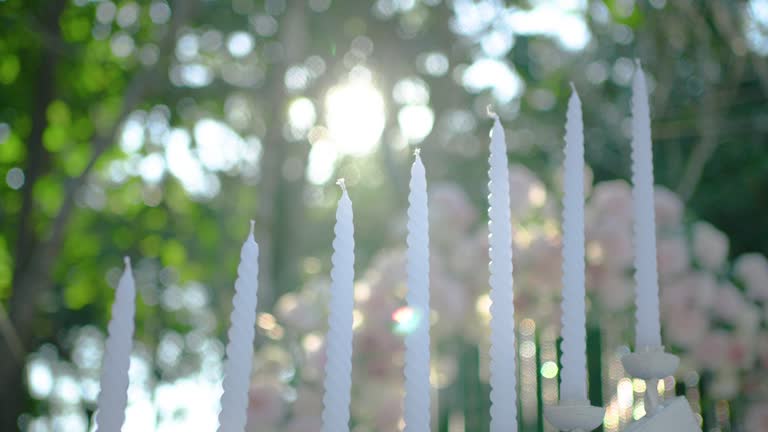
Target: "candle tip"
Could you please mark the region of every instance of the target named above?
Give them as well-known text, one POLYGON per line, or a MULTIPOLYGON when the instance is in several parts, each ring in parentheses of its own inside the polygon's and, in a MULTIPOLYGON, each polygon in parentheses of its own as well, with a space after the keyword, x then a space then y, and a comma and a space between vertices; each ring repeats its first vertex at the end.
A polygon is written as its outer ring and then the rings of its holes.
POLYGON ((347 189, 346 188, 345 179, 343 178, 339 178, 336 182, 336 183, 342 190, 342 191, 346 192, 347 189))
POLYGON ((417 147, 418 148, 415 148, 414 152, 414 156, 418 158, 420 155, 420 153, 421 149, 417 147))
POLYGON ((131 261, 129 256, 125 256, 124 259, 125 266, 126 268, 130 268, 131 266, 131 261))
POLYGON ((498 120, 498 115, 494 110, 492 105, 490 104, 488 104, 486 108, 488 116, 498 120))
POLYGON ((251 219, 253 220, 250 220, 250 230, 249 235, 252 236, 254 235, 255 229, 255 220, 251 219))
POLYGON ((577 91, 574 83, 571 80, 570 84, 571 90, 572 88, 573 93, 577 93, 577 91))
POLYGON ((635 63, 638 68, 642 68, 642 64, 640 58, 635 58, 635 63))

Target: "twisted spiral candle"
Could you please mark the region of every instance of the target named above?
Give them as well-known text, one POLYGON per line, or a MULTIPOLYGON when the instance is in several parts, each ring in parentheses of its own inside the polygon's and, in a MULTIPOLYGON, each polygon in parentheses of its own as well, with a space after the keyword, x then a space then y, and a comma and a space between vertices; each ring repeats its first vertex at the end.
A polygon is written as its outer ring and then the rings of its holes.
POLYGON ((489 192, 489 222, 490 286, 491 340, 490 357, 491 415, 490 432, 512 432, 517 430, 516 370, 512 260, 512 239, 508 164, 504 132, 498 117, 492 113, 494 120, 490 147, 489 192))
POLYGON ((646 84, 642 68, 638 60, 633 83, 632 114, 632 168, 634 228, 636 299, 636 351, 641 348, 661 348, 661 339, 659 309, 659 294, 657 268, 656 237, 654 202, 652 153, 650 117, 646 84))
POLYGON ((569 101, 566 122, 564 176, 563 185, 564 189, 563 206, 563 250, 562 337, 562 368, 560 392, 560 399, 566 401, 587 401, 586 357, 585 262, 584 215, 584 147, 581 102, 574 87, 569 101))
POLYGON ((242 432, 246 425, 249 387, 253 359, 258 281, 258 260, 259 250, 254 238, 254 222, 252 221, 249 235, 241 248, 241 259, 238 268, 238 277, 235 283, 235 294, 232 301, 231 325, 228 332, 229 341, 226 350, 226 361, 224 365, 223 393, 221 397, 221 410, 219 414, 219 432, 242 432))
POLYGON ((105 347, 100 380, 100 391, 98 396, 96 417, 97 431, 104 432, 119 432, 124 422, 129 378, 128 374, 134 329, 135 301, 135 285, 130 260, 127 256, 125 262, 125 269, 117 287, 115 298, 112 308, 112 318, 108 326, 108 335, 105 347))
POLYGON ((338 180, 343 192, 338 204, 334 232, 331 279, 332 279, 328 321, 329 327, 326 342, 326 359, 322 419, 322 432, 344 432, 349 430, 351 387, 351 367, 353 324, 354 236, 352 205, 343 180, 338 180))
POLYGON ((411 171, 408 217, 407 256, 408 291, 406 297, 408 306, 411 310, 416 324, 415 328, 405 336, 405 389, 404 410, 405 432, 425 432, 430 430, 430 346, 429 263, 429 235, 427 193, 425 170, 417 149, 411 171))

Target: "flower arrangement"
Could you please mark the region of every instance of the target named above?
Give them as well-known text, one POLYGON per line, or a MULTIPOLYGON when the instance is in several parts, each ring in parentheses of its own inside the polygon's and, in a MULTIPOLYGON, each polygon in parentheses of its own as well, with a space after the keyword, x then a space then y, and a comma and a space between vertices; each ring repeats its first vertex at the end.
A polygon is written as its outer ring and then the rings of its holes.
MULTIPOLYGON (((730 262, 728 238, 709 223, 687 219, 682 201, 670 190, 658 186, 655 193, 662 323, 666 344, 683 359, 678 375, 661 383, 665 392, 685 391, 696 412, 713 411, 713 422, 726 423, 742 417, 747 430, 767 430, 768 366, 768 260, 760 254, 745 254, 730 262)), ((521 385, 538 390, 521 392, 522 422, 538 422, 537 400, 557 401, 557 338, 560 320, 561 254, 557 192, 522 165, 511 165, 510 172, 515 251, 515 296, 521 385)), ((430 187, 431 270, 433 351, 431 380, 436 393, 451 386, 460 374, 456 344, 486 345, 489 299, 487 294, 488 230, 461 187, 445 182, 430 187)), ((620 430, 633 418, 643 416, 642 382, 626 377, 619 360, 632 337, 631 310, 633 304, 631 188, 624 180, 590 184, 586 212, 587 280, 590 325, 602 339, 601 371, 607 430, 620 430)), ((257 354, 249 408, 249 431, 320 431, 327 282, 318 278, 279 299, 273 314, 262 313, 257 320, 259 329, 268 339, 257 354)), ((406 273, 404 248, 381 251, 355 284, 355 303, 352 417, 361 430, 398 430, 402 414, 402 338, 413 321, 404 305, 406 273)), ((478 380, 487 382, 487 349, 479 349, 478 380)), ((463 413, 457 412, 454 417, 461 423, 463 413)))

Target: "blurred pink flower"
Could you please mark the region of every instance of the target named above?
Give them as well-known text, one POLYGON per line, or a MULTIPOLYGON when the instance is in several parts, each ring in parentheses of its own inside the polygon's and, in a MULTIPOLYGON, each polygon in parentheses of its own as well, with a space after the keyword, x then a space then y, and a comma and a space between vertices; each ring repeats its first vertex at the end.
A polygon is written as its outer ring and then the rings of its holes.
POLYGON ((708 223, 703 222, 699 222, 693 225, 693 253, 699 264, 708 269, 717 270, 722 267, 727 257, 729 248, 729 242, 725 234, 718 230, 708 223))
POLYGON ((295 417, 288 422, 282 430, 285 432, 320 432, 322 427, 322 421, 320 415, 316 416, 301 416, 295 417))
POLYGON ((455 239, 460 234, 468 230, 470 226, 476 222, 478 215, 477 211, 470 201, 465 191, 455 184, 451 183, 438 183, 430 187, 429 196, 429 205, 430 227, 432 232, 437 233, 442 240, 449 239, 455 239))
POLYGON ((589 203, 590 217, 594 222, 594 226, 598 226, 610 221, 617 222, 631 226, 632 222, 632 199, 630 186, 624 180, 615 180, 598 183, 593 190, 591 199, 589 203))
POLYGON ((681 236, 675 235, 675 236, 659 238, 657 242, 658 266, 658 270, 660 279, 668 279, 685 271, 689 268, 690 260, 688 248, 685 238, 681 236))
POLYGON ((629 226, 619 221, 614 221, 608 220, 601 223, 587 226, 585 236, 589 246, 588 253, 588 257, 590 264, 606 266, 616 271, 622 271, 632 265, 634 257, 632 233, 629 226))
POLYGON ((755 253, 741 255, 736 261, 734 267, 734 274, 745 284, 748 296, 756 300, 768 301, 768 260, 765 256, 755 253))
POLYGON ((628 277, 623 274, 618 274, 613 272, 609 272, 601 275, 596 281, 596 293, 599 304, 609 311, 619 311, 623 310, 631 304, 634 298, 634 282, 628 277))
POLYGON ((732 324, 737 323, 742 313, 747 306, 746 302, 742 293, 730 282, 725 282, 720 285, 717 291, 713 311, 716 316, 732 324))
POLYGON ((297 394, 296 399, 293 404, 293 412, 295 416, 302 417, 320 417, 322 413, 322 395, 321 391, 307 386, 300 386, 297 390, 297 394))
POLYGON ((516 286, 520 286, 515 290, 525 290, 536 293, 543 298, 552 299, 549 295, 560 292, 562 283, 562 255, 559 239, 555 240, 544 237, 536 237, 525 253, 519 255, 516 272, 520 277, 515 280, 516 286))
POLYGON ((677 308, 673 311, 666 309, 667 312, 663 318, 663 328, 667 341, 673 344, 689 349, 694 347, 703 345, 706 334, 709 328, 709 321, 706 315, 701 311, 697 309, 683 307, 685 308, 677 308))
POLYGON ((546 203, 547 191, 543 183, 525 166, 518 164, 513 164, 509 166, 509 180, 510 184, 511 214, 513 220, 519 220, 529 215, 532 209, 541 207, 546 203))
POLYGON ((699 271, 694 271, 671 281, 661 284, 661 308, 665 310, 677 311, 681 308, 699 308, 706 311, 714 302, 717 295, 717 282, 711 274, 699 271))
POLYGON ((683 204, 678 195, 667 188, 656 184, 654 197, 655 201, 655 209, 656 225, 661 228, 678 226, 682 221, 684 210, 683 204))
MULTIPOLYGON (((324 315, 322 311, 323 307, 318 296, 310 290, 318 289, 317 287, 311 286, 298 293, 289 293, 285 294, 279 298, 275 306, 275 313, 278 319, 284 324, 302 331, 308 331, 318 329, 322 324, 324 315)), ((327 282, 323 282, 323 287, 328 288, 327 282)))
POLYGON ((432 310, 438 314, 438 323, 433 327, 432 331, 444 334, 453 332, 460 329, 464 324, 464 320, 468 312, 470 304, 468 290, 458 281, 442 273, 432 272, 430 279, 430 288, 431 292, 430 299, 432 310))
POLYGON ((768 431, 768 401, 759 401, 749 406, 746 412, 745 419, 745 430, 751 432, 768 431))
POLYGON ((699 344, 696 345, 693 350, 693 355, 701 367, 712 370, 716 370, 726 363, 728 357, 729 341, 730 337, 728 333, 722 330, 715 330, 704 337, 699 344))
POLYGON ((249 401, 247 415, 247 423, 246 430, 250 432, 259 432, 263 430, 269 430, 277 424, 282 417, 284 410, 284 404, 280 390, 277 386, 269 384, 254 384, 250 386, 249 395, 249 401))

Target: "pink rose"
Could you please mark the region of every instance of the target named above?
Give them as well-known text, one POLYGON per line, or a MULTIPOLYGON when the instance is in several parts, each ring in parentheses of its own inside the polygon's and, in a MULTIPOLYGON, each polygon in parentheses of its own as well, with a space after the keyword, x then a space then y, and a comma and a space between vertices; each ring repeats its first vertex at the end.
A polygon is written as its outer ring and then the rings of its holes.
MULTIPOLYGON (((465 317, 470 306, 470 301, 467 288, 460 282, 444 274, 439 274, 432 272, 430 280, 431 298, 431 307, 433 311, 437 313, 438 320, 436 325, 432 330, 445 334, 461 328, 465 317)), ((422 319, 429 319, 429 317, 422 317, 422 319)))
POLYGON ((745 285, 747 289, 747 295, 751 298, 764 301, 768 300, 768 261, 765 256, 755 253, 741 255, 736 261, 734 268, 734 273, 745 285))
POLYGON ((266 428, 275 426, 282 417, 284 410, 284 403, 278 386, 267 384, 253 384, 249 391, 249 401, 247 415, 248 419, 246 429, 249 431, 260 431, 266 428))
POLYGON ((675 311, 681 308, 687 308, 692 307, 704 309, 708 309, 714 302, 717 294, 717 283, 715 279, 711 274, 703 272, 695 271, 668 282, 661 285, 661 305, 662 309, 675 311))
POLYGON ((589 203, 589 208, 591 215, 597 225, 610 221, 617 222, 631 226, 633 217, 631 188, 624 180, 615 180, 613 181, 607 181, 598 183, 593 190, 591 199, 589 203))
POLYGON ((586 239, 589 245, 589 249, 588 258, 591 264, 605 266, 616 271, 622 271, 631 266, 634 258, 633 243, 632 233, 630 227, 622 222, 625 221, 608 220, 597 224, 589 225, 586 229, 586 239))
POLYGON ((296 399, 293 404, 293 412, 295 416, 302 417, 320 417, 322 412, 322 395, 320 391, 306 386, 302 386, 297 389, 297 394, 296 399))
POLYGON ((601 305, 609 311, 621 311, 631 304, 634 298, 634 282, 629 278, 623 274, 618 274, 610 272, 603 275, 596 281, 597 297, 601 305))
POLYGON ((466 231, 477 219, 477 212, 467 196, 466 192, 457 185, 452 183, 439 183, 430 187, 429 196, 429 208, 430 224, 432 229, 453 238, 458 234, 466 231))
POLYGON ((666 315, 663 328, 667 340, 676 345, 687 348, 691 348, 704 343, 705 336, 709 326, 709 319, 699 310, 691 308, 682 308, 666 315))
POLYGON ((683 237, 679 236, 673 236, 658 239, 657 245, 658 263, 658 270, 660 279, 667 279, 686 271, 689 267, 690 260, 687 243, 683 237))
POLYGON ((543 207, 547 200, 547 190, 543 184, 527 167, 517 164, 513 164, 509 166, 509 181, 510 185, 511 215, 513 220, 519 220, 529 215, 532 209, 543 207))
POLYGON ((729 245, 728 238, 721 232, 708 223, 703 222, 699 222, 693 225, 693 253, 697 260, 703 267, 714 270, 721 269, 728 255, 729 245))
POLYGON ((662 186, 657 185, 655 188, 654 201, 655 199, 655 209, 656 225, 659 227, 673 227, 677 226, 681 223, 683 214, 683 204, 677 194, 662 186))
MULTIPOLYGON (((309 288, 297 293, 288 293, 280 297, 275 306, 275 313, 278 319, 284 324, 304 332, 317 329, 322 325, 323 318, 323 314, 318 297, 312 291, 313 288, 309 288)), ((327 282, 323 282, 324 286, 327 290, 327 282)))
POLYGON ((741 292, 729 281, 720 285, 717 291, 713 311, 716 316, 733 324, 739 321, 740 316, 747 306, 745 299, 741 292))
POLYGON ((295 417, 289 421, 287 425, 283 429, 284 432, 320 432, 322 427, 322 421, 320 415, 316 416, 303 416, 295 417))
POLYGON ((768 431, 768 401, 761 401, 753 404, 748 408, 745 417, 745 423, 746 431, 752 431, 756 432, 761 431, 768 431))
POLYGON ((693 353, 694 357, 702 367, 712 370, 717 370, 723 365, 727 363, 730 334, 720 330, 715 330, 704 337, 694 348, 693 353))

